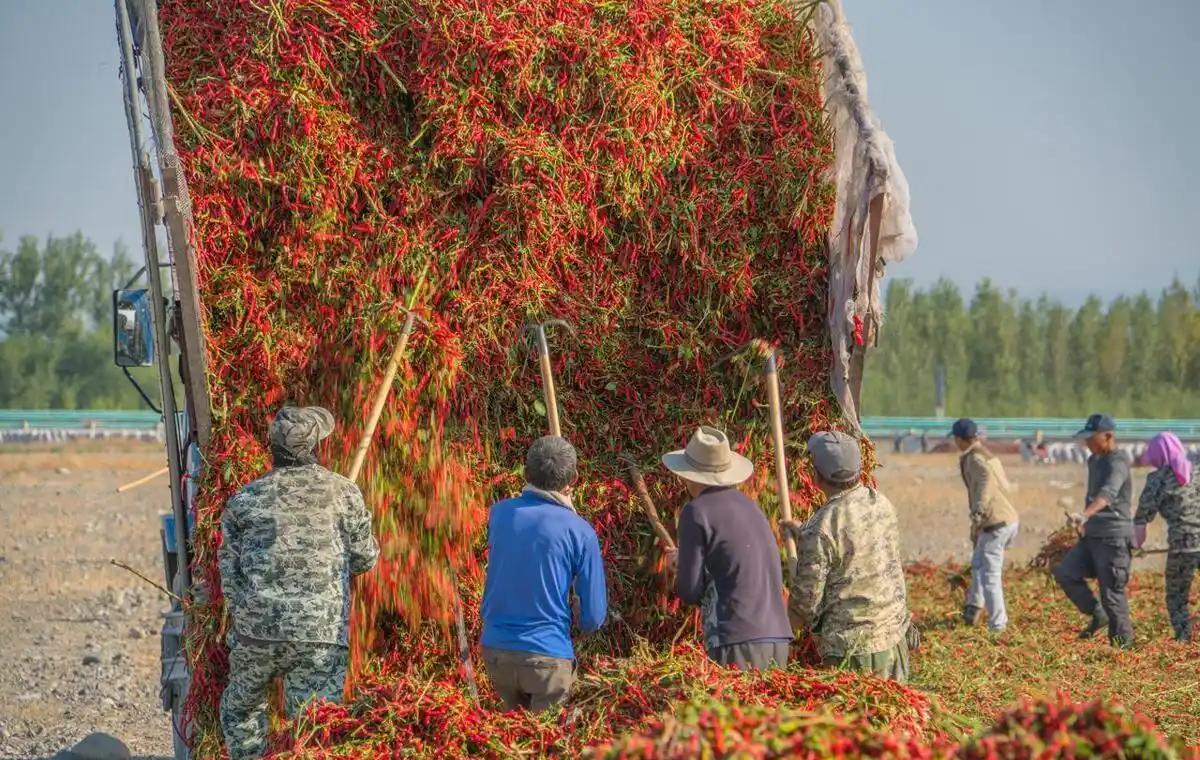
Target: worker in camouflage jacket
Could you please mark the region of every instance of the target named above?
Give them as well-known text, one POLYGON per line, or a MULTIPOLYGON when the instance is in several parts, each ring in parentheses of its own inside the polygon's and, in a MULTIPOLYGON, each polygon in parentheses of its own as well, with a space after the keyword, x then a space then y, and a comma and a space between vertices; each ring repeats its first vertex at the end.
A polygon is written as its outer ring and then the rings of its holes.
POLYGON ((371 519, 357 485, 317 464, 316 445, 333 431, 333 416, 322 407, 283 407, 275 417, 269 434, 273 468, 229 499, 222 517, 223 537, 219 555, 223 591, 231 620, 229 681, 220 703, 222 728, 231 760, 260 757, 266 751, 268 686, 278 677, 283 678, 285 710, 290 717, 312 699, 340 700, 346 676, 351 577, 365 572, 375 565, 379 549, 371 529, 371 519))
POLYGON ((1167 523, 1168 550, 1165 569, 1165 596, 1169 618, 1177 641, 1188 642, 1191 636, 1189 597, 1194 576, 1200 571, 1200 481, 1193 475, 1193 466, 1181 441, 1173 433, 1162 433, 1152 439, 1140 463, 1156 468, 1147 477, 1134 518, 1134 545, 1140 548, 1145 542, 1148 523, 1160 514, 1167 523))
POLYGON ((789 609, 794 627, 812 631, 825 665, 875 674, 904 683, 910 674, 910 649, 917 645, 916 630, 911 627, 906 594, 906 585, 898 544, 898 523, 894 507, 884 495, 861 484, 861 454, 858 440, 842 432, 820 432, 811 437, 807 446, 818 484, 828 499, 805 524, 784 523, 784 529, 793 533, 797 544, 798 561, 792 582, 789 609))

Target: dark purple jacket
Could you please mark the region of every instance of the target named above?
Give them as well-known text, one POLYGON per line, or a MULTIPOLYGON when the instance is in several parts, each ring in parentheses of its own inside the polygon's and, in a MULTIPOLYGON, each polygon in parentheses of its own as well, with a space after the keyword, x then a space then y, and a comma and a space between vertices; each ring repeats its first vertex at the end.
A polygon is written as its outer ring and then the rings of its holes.
POLYGON ((710 487, 684 507, 679 519, 677 594, 686 604, 698 604, 703 596, 707 578, 711 578, 716 588, 719 646, 725 646, 765 639, 790 640, 792 636, 784 601, 780 551, 770 525, 757 504, 733 487, 710 487))

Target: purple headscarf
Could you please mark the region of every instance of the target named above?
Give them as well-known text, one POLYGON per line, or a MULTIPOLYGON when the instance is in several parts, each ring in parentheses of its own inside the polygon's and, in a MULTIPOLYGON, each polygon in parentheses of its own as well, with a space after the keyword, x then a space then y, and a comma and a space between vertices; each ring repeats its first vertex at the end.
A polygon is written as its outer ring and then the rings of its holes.
POLYGON ((1156 435, 1150 442, 1142 458, 1144 462, 1157 468, 1168 466, 1172 469, 1180 485, 1186 485, 1191 481, 1192 467, 1187 452, 1179 438, 1174 433, 1167 432, 1156 435))

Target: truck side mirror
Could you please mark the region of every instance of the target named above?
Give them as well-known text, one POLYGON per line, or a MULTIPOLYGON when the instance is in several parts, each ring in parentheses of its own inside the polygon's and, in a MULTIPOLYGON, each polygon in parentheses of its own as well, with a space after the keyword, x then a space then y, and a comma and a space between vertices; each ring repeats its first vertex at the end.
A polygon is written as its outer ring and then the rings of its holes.
POLYGON ((151 297, 149 289, 118 289, 113 292, 113 315, 114 361, 117 366, 126 367, 153 366, 155 357, 151 297))

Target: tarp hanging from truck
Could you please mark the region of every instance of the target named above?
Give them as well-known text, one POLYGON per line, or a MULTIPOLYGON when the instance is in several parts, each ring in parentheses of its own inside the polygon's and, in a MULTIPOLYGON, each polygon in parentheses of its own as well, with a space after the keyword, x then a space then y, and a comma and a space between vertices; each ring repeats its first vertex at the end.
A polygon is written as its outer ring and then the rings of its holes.
POLYGON ((835 214, 829 232, 830 277, 829 282, 828 323, 833 349, 832 387, 848 422, 858 426, 860 413, 858 401, 865 349, 874 344, 883 318, 880 285, 886 264, 903 260, 917 248, 917 234, 911 218, 908 184, 895 156, 893 143, 881 126, 868 101, 866 77, 861 58, 843 13, 841 0, 828 0, 817 7, 813 22, 822 55, 824 92, 828 117, 834 131, 834 159, 830 176, 836 188, 835 214))

